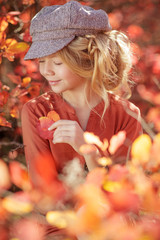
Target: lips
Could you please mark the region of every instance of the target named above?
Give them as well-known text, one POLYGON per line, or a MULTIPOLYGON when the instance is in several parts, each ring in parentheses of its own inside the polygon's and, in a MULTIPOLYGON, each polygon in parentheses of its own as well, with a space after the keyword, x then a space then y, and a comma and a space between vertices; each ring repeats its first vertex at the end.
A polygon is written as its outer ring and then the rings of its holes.
POLYGON ((61 80, 56 80, 52 81, 49 81, 49 82, 51 85, 59 83, 61 80))

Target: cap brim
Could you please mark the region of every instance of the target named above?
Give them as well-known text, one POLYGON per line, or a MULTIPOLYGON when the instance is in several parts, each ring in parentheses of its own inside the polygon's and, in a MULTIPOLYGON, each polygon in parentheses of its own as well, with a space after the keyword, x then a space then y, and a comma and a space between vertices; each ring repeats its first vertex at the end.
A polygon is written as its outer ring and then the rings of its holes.
POLYGON ((57 52, 58 51, 62 49, 70 43, 75 37, 76 36, 73 36, 69 38, 58 39, 42 41, 33 42, 26 55, 25 54, 24 60, 34 59, 44 57, 52 54, 57 52))

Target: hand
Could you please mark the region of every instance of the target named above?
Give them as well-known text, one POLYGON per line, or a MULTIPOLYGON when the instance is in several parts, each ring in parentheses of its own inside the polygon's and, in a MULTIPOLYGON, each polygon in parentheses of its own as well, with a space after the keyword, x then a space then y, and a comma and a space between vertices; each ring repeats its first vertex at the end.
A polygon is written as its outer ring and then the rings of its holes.
POLYGON ((85 144, 84 135, 83 137, 84 132, 81 128, 78 122, 70 120, 58 120, 50 126, 48 130, 52 130, 55 129, 53 137, 53 142, 54 144, 59 143, 67 143, 71 145, 75 150, 76 151, 80 154, 79 149, 81 145, 85 144))

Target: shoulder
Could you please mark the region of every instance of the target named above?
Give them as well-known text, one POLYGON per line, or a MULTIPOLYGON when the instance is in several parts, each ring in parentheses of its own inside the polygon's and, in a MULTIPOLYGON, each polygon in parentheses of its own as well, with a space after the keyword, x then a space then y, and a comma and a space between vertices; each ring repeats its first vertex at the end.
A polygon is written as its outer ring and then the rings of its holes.
POLYGON ((35 115, 44 116, 45 116, 48 112, 49 111, 53 109, 53 104, 57 102, 57 97, 55 93, 51 92, 47 92, 37 97, 30 100, 26 103, 23 106, 22 111, 22 115, 26 113, 30 113, 31 112, 35 114, 35 115))
POLYGON ((134 104, 128 100, 126 99, 124 99, 116 95, 112 94, 110 94, 109 97, 111 111, 115 111, 117 113, 121 114, 125 116, 127 115, 134 118, 140 117, 140 111, 138 107, 134 104))

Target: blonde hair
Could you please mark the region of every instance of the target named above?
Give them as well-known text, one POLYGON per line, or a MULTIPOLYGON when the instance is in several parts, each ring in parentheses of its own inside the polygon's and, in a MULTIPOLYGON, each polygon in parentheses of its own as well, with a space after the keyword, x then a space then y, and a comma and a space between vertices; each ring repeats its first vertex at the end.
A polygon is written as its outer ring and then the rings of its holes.
POLYGON ((102 97, 105 103, 104 113, 107 107, 107 92, 111 92, 115 93, 120 92, 119 89, 123 86, 129 97, 130 93, 130 88, 128 84, 128 74, 132 66, 131 62, 131 58, 130 43, 126 35, 121 32, 114 30, 110 31, 106 32, 95 35, 86 35, 82 37, 77 37, 67 46, 58 52, 59 55, 66 64, 77 74, 87 79, 87 83, 90 84, 91 89, 97 94, 102 97))

